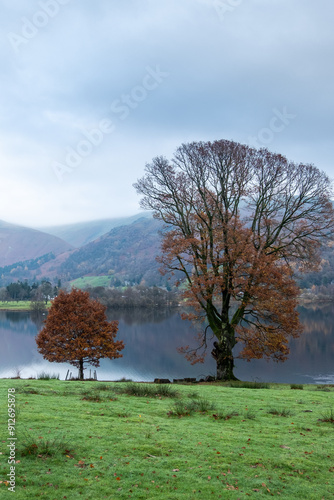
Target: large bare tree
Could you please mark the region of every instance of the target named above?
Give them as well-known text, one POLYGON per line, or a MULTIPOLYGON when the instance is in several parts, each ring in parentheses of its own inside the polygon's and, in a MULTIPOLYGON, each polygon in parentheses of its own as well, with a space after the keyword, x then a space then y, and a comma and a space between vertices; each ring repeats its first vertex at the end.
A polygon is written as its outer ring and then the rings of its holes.
POLYGON ((161 263, 165 272, 176 273, 186 285, 183 289, 189 305, 193 307, 193 312, 183 316, 193 319, 205 318, 207 324, 198 338, 199 343, 194 349, 184 345, 183 351, 192 363, 202 361, 207 345, 207 334, 210 329, 215 339, 212 355, 217 363, 217 378, 223 380, 233 379, 234 358, 232 351, 237 342, 242 343, 241 357, 248 359, 265 357, 283 361, 287 358, 289 338, 299 336, 302 330, 296 311, 298 292, 293 276, 293 270, 316 267, 320 243, 332 234, 334 223, 334 213, 331 201, 331 183, 327 176, 313 165, 289 162, 284 156, 272 153, 265 149, 258 150, 230 141, 221 140, 213 142, 196 142, 180 146, 171 161, 159 156, 146 166, 146 174, 134 186, 143 197, 141 201, 142 208, 154 211, 154 216, 166 223, 163 234, 161 263))

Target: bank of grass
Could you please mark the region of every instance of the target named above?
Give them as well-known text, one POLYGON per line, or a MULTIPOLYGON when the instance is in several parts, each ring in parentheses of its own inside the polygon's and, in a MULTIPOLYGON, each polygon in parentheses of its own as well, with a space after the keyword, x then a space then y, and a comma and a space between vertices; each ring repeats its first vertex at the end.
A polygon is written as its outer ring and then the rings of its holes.
POLYGON ((17 417, 16 428, 16 498, 81 499, 197 499, 220 498, 231 499, 276 496, 286 499, 333 499, 334 467, 333 430, 334 387, 328 387, 329 391, 320 391, 314 386, 305 386, 302 392, 293 391, 288 385, 273 385, 264 389, 238 387, 219 384, 190 386, 174 385, 169 388, 145 383, 139 391, 134 384, 48 380, 14 380, 2 379, 0 383, 1 439, 2 443, 0 497, 5 498, 10 495, 5 482, 9 471, 7 440, 8 436, 6 409, 8 388, 15 388, 17 417))
MULTIPOLYGON (((31 301, 0 301, 0 310, 11 311, 31 311, 31 301)), ((45 306, 46 309, 50 309, 48 308, 51 307, 51 302, 49 301, 45 306)))
POLYGON ((26 310, 30 310, 30 306, 31 302, 29 301, 0 301, 0 310, 11 310, 15 311, 26 310))

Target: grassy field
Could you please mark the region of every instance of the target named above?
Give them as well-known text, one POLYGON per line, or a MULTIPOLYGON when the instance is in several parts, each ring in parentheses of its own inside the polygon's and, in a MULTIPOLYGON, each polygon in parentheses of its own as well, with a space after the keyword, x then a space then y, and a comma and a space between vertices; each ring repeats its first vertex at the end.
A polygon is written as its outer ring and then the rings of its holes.
POLYGON ((76 279, 70 282, 70 283, 72 287, 80 288, 81 289, 89 287, 97 287, 99 286, 108 287, 110 283, 111 277, 112 276, 87 276, 79 278, 76 279))
MULTIPOLYGON (((9 302, 4 301, 0 301, 0 310, 13 311, 30 311, 31 309, 31 301, 7 301, 9 302)), ((48 309, 51 307, 51 303, 52 302, 48 301, 47 305, 44 306, 48 309)))
POLYGON ((0 498, 9 498, 12 493, 8 491, 9 465, 7 398, 9 389, 14 390, 16 415, 15 432, 16 441, 15 452, 15 499, 45 498, 49 500, 70 499, 204 499, 241 499, 273 496, 288 499, 332 499, 334 494, 334 458, 333 441, 334 419, 334 387, 306 386, 292 390, 289 385, 272 385, 268 388, 253 388, 218 384, 206 385, 162 385, 80 381, 2 379, 0 383, 1 439, 1 459, 0 498))
POLYGON ((4 301, 0 301, 0 310, 18 310, 16 311, 25 310, 30 310, 30 306, 31 302, 29 301, 7 301, 9 302, 4 301))

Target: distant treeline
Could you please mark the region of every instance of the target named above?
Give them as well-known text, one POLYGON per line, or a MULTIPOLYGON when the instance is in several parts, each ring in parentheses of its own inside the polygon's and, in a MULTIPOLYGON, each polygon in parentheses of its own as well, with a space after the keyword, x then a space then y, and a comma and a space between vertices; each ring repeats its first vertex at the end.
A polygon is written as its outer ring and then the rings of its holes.
POLYGON ((57 285, 52 285, 51 281, 43 280, 41 283, 35 282, 30 285, 27 281, 22 282, 20 281, 11 283, 5 287, 0 288, 0 301, 25 301, 29 300, 34 301, 42 301, 46 303, 57 295, 61 285, 61 283, 59 279, 57 285))
POLYGON ((155 286, 149 287, 138 285, 140 286, 128 287, 124 289, 120 288, 106 288, 102 287, 86 288, 92 298, 96 299, 108 308, 133 308, 137 307, 154 308, 159 308, 174 307, 179 305, 178 295, 176 291, 169 291, 155 286))
MULTIPOLYGON (((91 287, 85 288, 89 293, 92 298, 97 300, 108 308, 133 308, 137 307, 152 308, 162 308, 178 306, 179 302, 177 291, 170 291, 156 286, 150 287, 139 285, 125 288, 91 287)), ((58 295, 62 283, 59 279, 57 285, 53 285, 50 281, 35 282, 30 285, 27 281, 11 283, 5 287, 0 288, 0 301, 20 301, 47 302, 58 295)))

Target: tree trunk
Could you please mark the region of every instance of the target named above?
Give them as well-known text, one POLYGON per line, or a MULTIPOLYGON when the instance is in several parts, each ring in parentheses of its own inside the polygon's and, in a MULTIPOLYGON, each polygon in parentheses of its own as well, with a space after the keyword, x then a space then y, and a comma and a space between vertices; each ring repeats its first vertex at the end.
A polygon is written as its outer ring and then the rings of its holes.
POLYGON ((79 379, 82 380, 84 379, 84 374, 83 363, 83 359, 80 359, 79 362, 79 379))
POLYGON ((234 375, 233 371, 234 367, 234 358, 232 350, 236 343, 234 327, 230 323, 228 319, 229 305, 227 302, 223 317, 217 317, 213 304, 210 304, 206 311, 207 316, 210 327, 217 340, 213 343, 214 347, 211 353, 217 364, 217 374, 216 376, 218 380, 226 381, 231 380, 238 380, 234 375))
POLYGON ((234 375, 233 371, 234 367, 234 359, 232 351, 235 342, 230 342, 227 338, 223 338, 218 342, 214 342, 214 348, 211 353, 213 357, 216 361, 217 367, 217 379, 225 381, 234 380, 238 380, 234 375))

